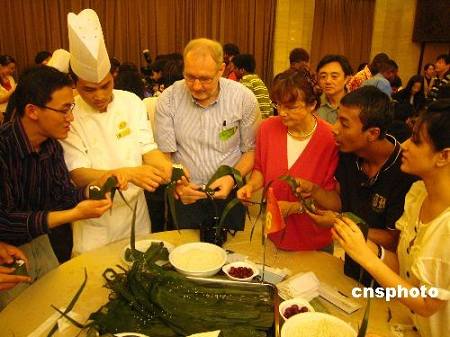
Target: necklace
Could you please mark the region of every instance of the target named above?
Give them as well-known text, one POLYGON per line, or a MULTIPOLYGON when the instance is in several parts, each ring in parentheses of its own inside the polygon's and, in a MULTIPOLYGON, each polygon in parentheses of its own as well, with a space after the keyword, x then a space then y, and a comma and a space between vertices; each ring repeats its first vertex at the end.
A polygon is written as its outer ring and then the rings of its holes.
MULTIPOLYGON (((367 182, 362 182, 361 185, 363 187, 372 187, 377 181, 380 174, 388 170, 395 164, 401 153, 401 149, 397 140, 393 136, 386 134, 387 137, 393 140, 394 147, 391 153, 381 166, 380 168, 374 176, 368 178, 367 182), (396 153, 395 157, 390 164, 386 168, 385 166, 393 156, 394 153, 396 153)), ((358 171, 363 172, 367 176, 366 170, 363 165, 363 159, 358 157, 357 157, 355 161, 358 171)))
POLYGON ((318 124, 317 117, 313 116, 315 120, 315 121, 314 125, 311 130, 306 133, 305 133, 301 135, 293 135, 291 131, 287 130, 288 135, 296 139, 304 139, 309 137, 313 134, 316 129, 318 124))

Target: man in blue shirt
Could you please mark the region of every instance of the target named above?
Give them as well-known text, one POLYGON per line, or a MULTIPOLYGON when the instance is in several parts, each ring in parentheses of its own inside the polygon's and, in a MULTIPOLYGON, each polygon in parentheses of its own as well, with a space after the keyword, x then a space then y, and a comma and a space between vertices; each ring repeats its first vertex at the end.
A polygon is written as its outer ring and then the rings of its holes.
MULTIPOLYGON (((176 82, 162 93, 158 101, 156 109, 156 140, 160 149, 170 157, 173 162, 180 163, 186 168, 190 175, 190 181, 185 180, 177 189, 178 195, 182 203, 189 206, 178 205, 178 210, 184 215, 178 217, 182 228, 199 228, 200 224, 209 216, 210 203, 205 202, 206 194, 199 189, 206 184, 221 164, 235 167, 244 177, 252 169, 254 160, 255 134, 260 118, 260 113, 257 100, 251 91, 239 83, 221 77, 225 68, 222 47, 218 42, 207 39, 197 39, 189 42, 184 51, 184 80, 176 82)), ((218 199, 227 199, 232 191, 235 183, 231 176, 224 176, 211 184, 211 189, 216 190, 214 197, 218 199)), ((238 227, 243 228, 244 214, 242 209, 238 227)))

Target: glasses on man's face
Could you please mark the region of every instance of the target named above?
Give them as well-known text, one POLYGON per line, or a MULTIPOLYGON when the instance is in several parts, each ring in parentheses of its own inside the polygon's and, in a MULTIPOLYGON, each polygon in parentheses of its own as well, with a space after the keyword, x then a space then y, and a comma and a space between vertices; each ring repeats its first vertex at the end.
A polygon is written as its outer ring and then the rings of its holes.
POLYGON ((211 84, 214 80, 216 76, 216 75, 212 77, 200 76, 202 77, 197 77, 186 74, 184 74, 185 81, 189 84, 193 84, 198 80, 201 85, 207 85, 211 84))
POLYGON ((61 113, 66 114, 71 113, 75 106, 75 103, 71 103, 71 104, 66 106, 66 108, 62 109, 56 109, 45 105, 41 106, 38 107, 43 108, 50 110, 61 113))
POLYGON ((305 108, 305 105, 303 104, 288 104, 288 105, 276 103, 272 103, 272 107, 278 111, 282 111, 281 110, 289 112, 295 112, 303 108, 305 108))

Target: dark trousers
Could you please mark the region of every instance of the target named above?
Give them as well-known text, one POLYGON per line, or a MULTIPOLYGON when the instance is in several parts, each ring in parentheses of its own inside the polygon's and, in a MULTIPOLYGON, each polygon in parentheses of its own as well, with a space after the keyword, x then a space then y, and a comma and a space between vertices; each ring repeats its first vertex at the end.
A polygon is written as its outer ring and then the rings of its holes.
POLYGON ((153 192, 145 191, 145 195, 149 212, 151 223, 151 233, 161 232, 165 230, 165 229, 170 230, 172 228, 169 214, 169 221, 167 227, 165 224, 166 221, 165 216, 165 203, 164 196, 166 185, 161 185, 153 192))
MULTIPOLYGON (((178 199, 176 202, 176 215, 179 228, 198 229, 203 225, 208 225, 215 226, 215 217, 221 217, 226 205, 236 196, 235 191, 234 190, 227 199, 223 200, 216 199, 212 200, 208 199, 202 199, 193 204, 187 205, 182 204, 178 199)), ((223 227, 232 230, 243 230, 245 225, 245 208, 240 202, 236 206, 231 209, 224 220, 223 227)))
POLYGON ((70 224, 65 224, 60 226, 59 226, 50 230, 48 236, 53 250, 60 264, 70 260, 73 246, 73 236, 72 229, 70 224))

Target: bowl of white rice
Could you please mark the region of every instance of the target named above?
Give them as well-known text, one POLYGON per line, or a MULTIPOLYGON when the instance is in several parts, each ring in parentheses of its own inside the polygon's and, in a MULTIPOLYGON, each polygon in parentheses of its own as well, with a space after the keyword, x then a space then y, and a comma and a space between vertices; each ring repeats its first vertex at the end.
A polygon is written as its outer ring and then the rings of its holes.
POLYGON ((175 248, 169 255, 169 261, 178 272, 188 276, 207 277, 215 275, 222 267, 226 263, 227 257, 226 251, 220 247, 211 243, 199 242, 194 242, 181 245, 175 248))
POLYGON ((317 312, 306 312, 292 317, 285 321, 281 331, 281 337, 357 337, 357 332, 348 323, 334 316, 328 314, 317 312))

